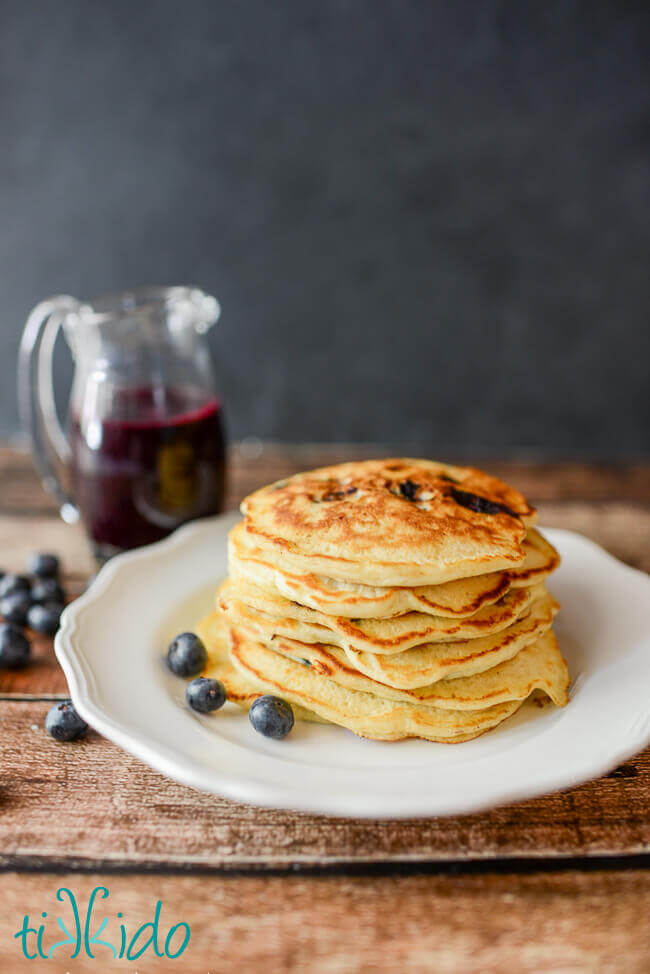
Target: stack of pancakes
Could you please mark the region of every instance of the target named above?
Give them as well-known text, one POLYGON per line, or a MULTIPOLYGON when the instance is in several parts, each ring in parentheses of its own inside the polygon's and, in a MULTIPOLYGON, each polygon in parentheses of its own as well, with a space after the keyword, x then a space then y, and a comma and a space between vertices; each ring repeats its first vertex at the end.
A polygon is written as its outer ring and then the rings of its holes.
POLYGON ((229 577, 217 593, 218 611, 198 625, 211 658, 209 674, 224 680, 230 699, 247 706, 262 693, 271 693, 290 701, 298 717, 333 722, 365 737, 387 740, 415 737, 447 742, 466 741, 492 728, 514 713, 531 694, 545 695, 560 707, 567 703, 568 672, 551 627, 558 605, 543 584, 560 561, 557 552, 533 527, 537 514, 518 491, 481 471, 422 460, 398 459, 349 463, 300 474, 257 491, 242 502, 243 521, 232 530, 229 541, 229 577))

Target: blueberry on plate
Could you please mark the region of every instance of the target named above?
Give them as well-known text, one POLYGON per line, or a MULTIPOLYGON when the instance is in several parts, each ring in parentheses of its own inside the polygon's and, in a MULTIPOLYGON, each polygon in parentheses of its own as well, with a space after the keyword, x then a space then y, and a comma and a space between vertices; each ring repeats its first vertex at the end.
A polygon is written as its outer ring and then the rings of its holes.
POLYGON ((88 729, 87 723, 78 715, 70 699, 54 705, 49 711, 46 717, 45 724, 46 729, 55 740, 63 742, 73 741, 85 735, 88 729))
POLYGON ((264 695, 254 701, 249 712, 250 721, 254 729, 263 736, 275 739, 282 739, 290 732, 294 724, 294 715, 290 704, 283 700, 272 695, 264 695))
POLYGON ((54 635, 58 629, 61 615, 64 607, 58 602, 47 602, 43 604, 34 604, 28 609, 26 621, 29 628, 35 631, 49 635, 54 635))
POLYGON ((22 629, 12 623, 2 623, 0 627, 0 669, 16 669, 24 667, 29 662, 30 652, 30 644, 22 629))
POLYGON ((31 587, 30 580, 25 576, 10 573, 5 575, 0 581, 0 600, 19 591, 29 592, 31 587))
POLYGON ((186 701, 191 708, 200 713, 209 713, 220 709, 226 701, 227 697, 225 686, 219 680, 203 677, 197 677, 186 686, 186 701))
POLYGON ((208 657, 206 649, 201 639, 195 633, 185 632, 175 637, 169 645, 167 652, 167 663, 171 671, 176 675, 184 677, 195 676, 205 667, 208 657))
POLYGON ((30 559, 29 564, 29 571, 33 574, 39 577, 55 577, 59 574, 60 565, 59 558, 55 555, 51 553, 34 553, 30 559))
POLYGON ((54 602, 63 604, 65 600, 64 590, 59 583, 54 577, 45 577, 41 578, 37 577, 31 588, 31 602, 41 604, 48 602, 54 602))
POLYGON ((8 622, 14 623, 21 626, 25 625, 28 611, 31 604, 31 599, 29 591, 18 590, 0 600, 0 615, 8 622))

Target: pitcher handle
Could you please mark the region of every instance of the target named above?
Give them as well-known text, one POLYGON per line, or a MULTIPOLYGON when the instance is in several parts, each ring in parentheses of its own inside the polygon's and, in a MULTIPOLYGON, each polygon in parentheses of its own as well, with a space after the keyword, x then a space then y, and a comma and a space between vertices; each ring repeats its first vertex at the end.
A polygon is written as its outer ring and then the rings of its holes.
POLYGON ((71 296, 61 295, 44 300, 32 310, 25 325, 19 352, 18 387, 20 420, 30 439, 33 461, 45 487, 58 502, 62 518, 70 524, 79 519, 79 510, 62 481, 60 470, 68 466, 70 458, 70 448, 57 414, 53 382, 53 352, 58 333, 67 314, 79 310, 81 304, 71 296))

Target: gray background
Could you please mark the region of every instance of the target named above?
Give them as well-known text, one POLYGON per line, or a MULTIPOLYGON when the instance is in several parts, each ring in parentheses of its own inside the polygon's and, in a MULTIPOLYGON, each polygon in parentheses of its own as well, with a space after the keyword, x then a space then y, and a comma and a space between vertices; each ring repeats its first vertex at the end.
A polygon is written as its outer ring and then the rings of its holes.
POLYGON ((49 293, 66 291, 83 297, 140 283, 196 283, 219 295, 224 315, 213 337, 232 435, 294 440, 391 440, 442 454, 493 451, 613 457, 650 454, 648 375, 650 71, 650 6, 645 2, 417 2, 413 0, 301 0, 218 2, 0 0, 0 260, 2 291, 0 338, 0 434, 16 430, 15 359, 22 322, 31 305, 49 293))

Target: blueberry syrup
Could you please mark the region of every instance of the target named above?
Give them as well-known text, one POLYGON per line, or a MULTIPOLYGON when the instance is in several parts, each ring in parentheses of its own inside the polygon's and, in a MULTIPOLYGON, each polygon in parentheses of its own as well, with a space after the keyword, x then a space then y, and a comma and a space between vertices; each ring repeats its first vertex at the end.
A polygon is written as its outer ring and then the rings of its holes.
POLYGON ((118 550, 140 546, 163 538, 185 521, 221 511, 224 497, 225 449, 220 402, 187 388, 140 387, 119 392, 111 406, 111 416, 105 419, 72 415, 70 421, 73 491, 83 519, 100 557, 106 557, 118 550))

